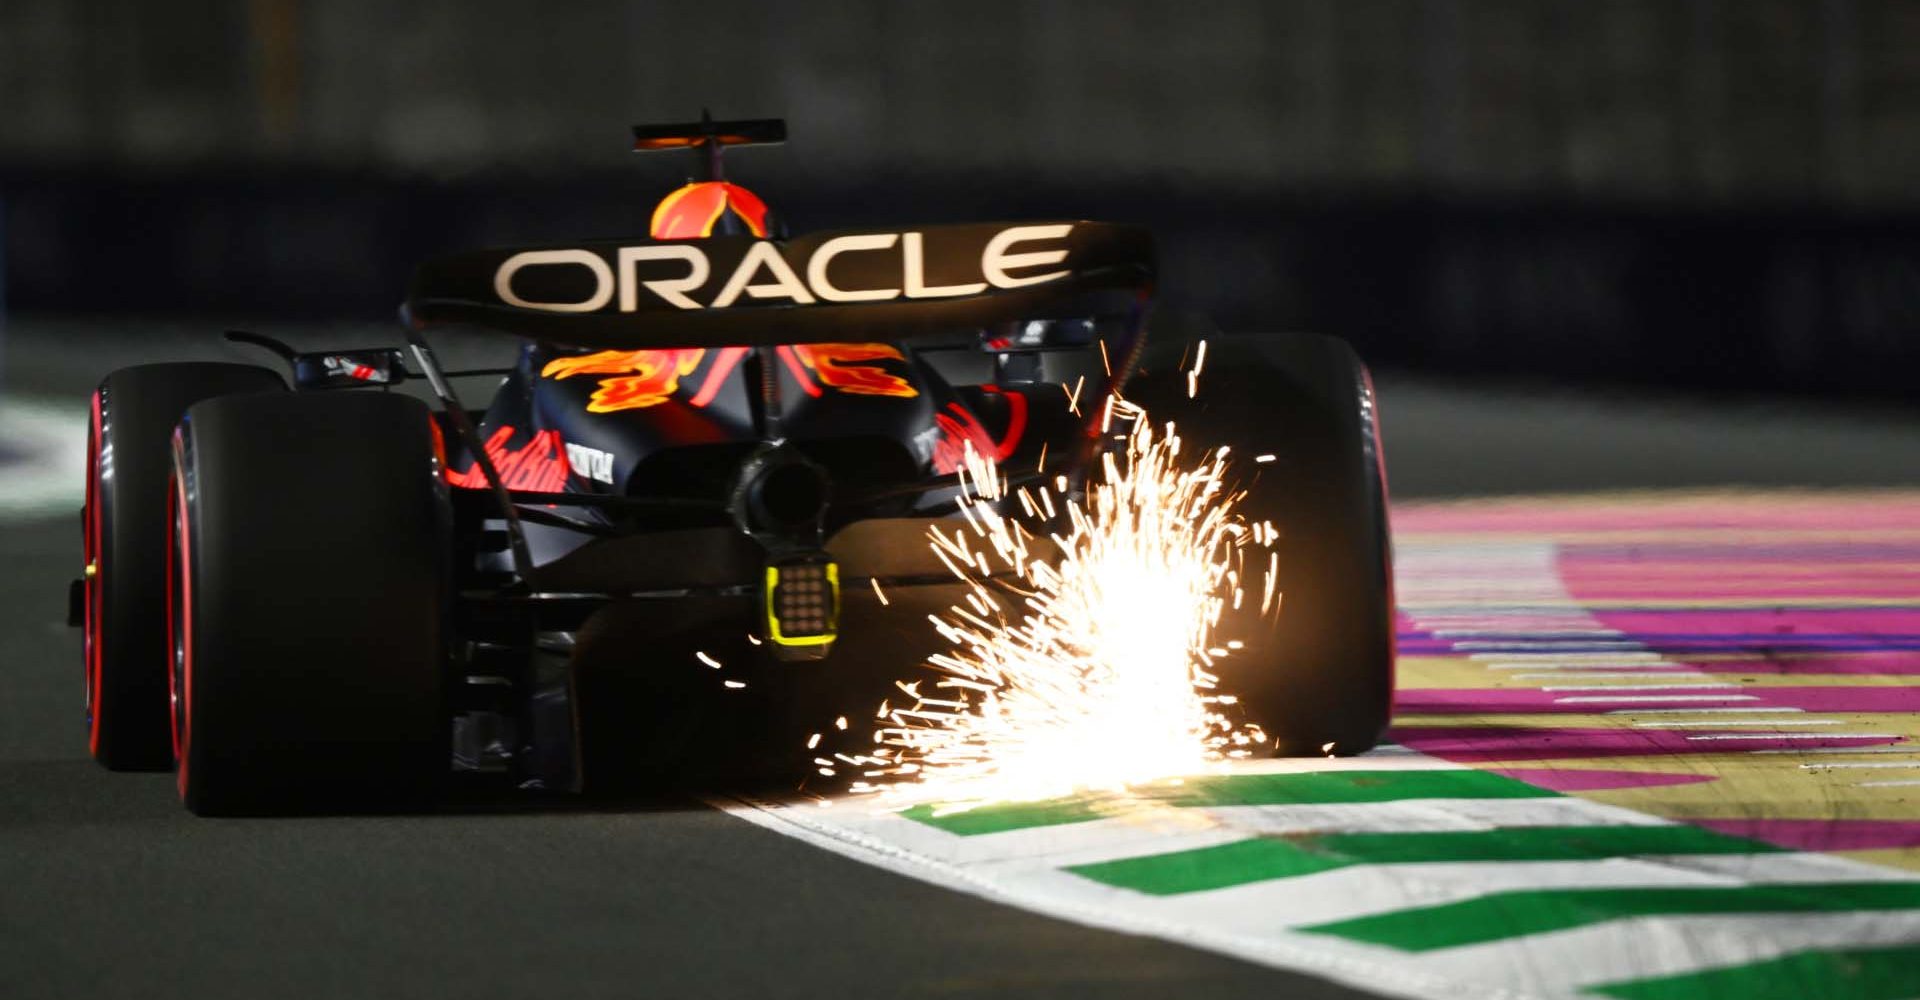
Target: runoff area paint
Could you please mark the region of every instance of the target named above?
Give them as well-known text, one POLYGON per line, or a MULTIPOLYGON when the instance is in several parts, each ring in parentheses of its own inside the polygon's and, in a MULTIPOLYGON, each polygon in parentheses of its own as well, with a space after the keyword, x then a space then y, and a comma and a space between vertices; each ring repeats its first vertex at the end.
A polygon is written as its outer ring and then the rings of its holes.
POLYGON ((721 802, 739 817, 908 875, 1077 922, 1158 937, 1407 997, 1892 998, 1920 994, 1920 496, 1920 492, 1618 494, 1405 505, 1394 511, 1402 658, 1393 743, 1361 758, 1244 762, 1228 773, 1163 783, 1125 795, 1013 804, 943 815, 927 808, 887 814, 857 802, 721 802))

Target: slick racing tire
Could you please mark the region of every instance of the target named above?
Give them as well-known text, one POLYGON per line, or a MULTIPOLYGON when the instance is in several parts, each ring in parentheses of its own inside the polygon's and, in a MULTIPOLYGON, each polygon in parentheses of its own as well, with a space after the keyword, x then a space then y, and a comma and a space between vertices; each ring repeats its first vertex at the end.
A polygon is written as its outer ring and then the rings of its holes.
POLYGON ((1214 641, 1245 643, 1218 663, 1221 692, 1238 696, 1247 720, 1259 723, 1283 756, 1354 754, 1370 749, 1383 737, 1390 717, 1395 655, 1386 485, 1370 377, 1345 341, 1311 334, 1211 337, 1191 399, 1187 374, 1197 360, 1198 341, 1150 345, 1123 395, 1146 408, 1155 427, 1174 421, 1184 455, 1229 445, 1229 478, 1247 493, 1236 508, 1250 525, 1269 520, 1280 535, 1272 547, 1246 546, 1242 607, 1225 609, 1214 641), (1278 612, 1261 613, 1262 595, 1269 558, 1277 564, 1278 612))
POLYGON ((180 418, 192 403, 219 396, 284 390, 285 384, 275 372, 254 366, 216 363, 174 363, 138 366, 115 371, 102 381, 91 398, 83 524, 83 657, 89 751, 100 764, 115 770, 165 769, 171 764, 164 595, 170 438, 180 418))
POLYGON ((205 816, 393 805, 430 792, 449 766, 444 697, 451 522, 447 494, 435 465, 428 410, 420 401, 396 395, 344 392, 219 398, 191 407, 173 440, 169 610, 178 789, 187 808, 205 816))

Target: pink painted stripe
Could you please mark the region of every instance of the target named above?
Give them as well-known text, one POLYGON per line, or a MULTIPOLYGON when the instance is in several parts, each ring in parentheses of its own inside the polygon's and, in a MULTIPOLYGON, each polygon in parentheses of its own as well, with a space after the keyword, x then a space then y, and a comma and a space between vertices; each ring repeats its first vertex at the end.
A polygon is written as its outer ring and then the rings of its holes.
POLYGON ((1827 495, 1804 497, 1745 497, 1736 495, 1663 501, 1657 498, 1639 498, 1619 503, 1572 502, 1545 504, 1533 499, 1397 507, 1393 512, 1394 529, 1407 533, 1453 533, 1546 532, 1574 534, 1626 530, 1671 531, 1745 529, 1763 531, 1830 530, 1911 530, 1920 524, 1920 497, 1904 493, 1877 497, 1827 495))
POLYGON ((1789 740, 1764 738, 1738 741, 1737 747, 1721 741, 1688 741, 1687 735, 1707 735, 1696 731, 1633 730, 1608 728, 1543 728, 1500 726, 1402 726, 1393 728, 1393 740, 1413 749, 1456 762, 1521 760, 1581 759, 1616 756, 1721 754, 1766 749, 1811 751, 1825 748, 1886 745, 1903 741, 1897 737, 1821 737, 1789 740))
MULTIPOLYGON (((1401 714, 1600 713, 1616 709, 1707 706, 1712 708, 1717 702, 1673 703, 1622 701, 1562 701, 1569 698, 1605 698, 1611 693, 1603 690, 1545 691, 1534 689, 1414 689, 1401 689, 1396 695, 1394 710, 1401 714)), ((1724 705, 1777 708, 1797 708, 1811 712, 1920 712, 1920 686, 1871 685, 1867 686, 1803 686, 1676 689, 1670 691, 1620 690, 1620 697, 1643 697, 1668 695, 1729 696, 1724 705), (1733 696, 1753 696, 1750 700, 1733 696)))
POLYGON ((1747 837, 1784 847, 1808 850, 1830 851, 1920 847, 1920 820, 1742 818, 1738 819, 1689 819, 1685 822, 1733 835, 1747 837))
POLYGON ((1689 585, 1666 580, 1634 581, 1595 581, 1563 576, 1568 591, 1578 603, 1628 603, 1651 600, 1746 600, 1769 599, 1790 606, 1798 599, 1812 598, 1891 601, 1914 599, 1920 592, 1914 585, 1867 581, 1829 580, 1792 580, 1757 578, 1715 581, 1710 584, 1689 585))
POLYGON ((1703 774, 1621 770, 1555 768, 1500 768, 1493 771, 1538 787, 1565 792, 1593 791, 1614 789, 1655 787, 1698 783, 1716 780, 1716 776, 1703 774))

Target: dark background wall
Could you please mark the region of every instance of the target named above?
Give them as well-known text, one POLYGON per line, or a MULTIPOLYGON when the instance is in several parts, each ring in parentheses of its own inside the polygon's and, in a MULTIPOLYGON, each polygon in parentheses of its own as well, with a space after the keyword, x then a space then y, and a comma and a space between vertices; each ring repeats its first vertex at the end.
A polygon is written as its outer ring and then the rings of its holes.
POLYGON ((389 314, 413 261, 453 246, 639 232, 653 201, 685 173, 679 162, 626 154, 624 125, 698 115, 786 115, 795 137, 785 149, 742 152, 733 167, 797 227, 1073 214, 1151 223, 1162 236, 1169 303, 1234 327, 1312 327, 1353 337, 1377 361, 1430 368, 1701 385, 1906 393, 1920 350, 1920 3, 1891 0, 1305 0, 1301 2, 627 3, 17 0, 0 6, 0 204, 7 305, 17 311, 241 319, 377 318, 389 314))

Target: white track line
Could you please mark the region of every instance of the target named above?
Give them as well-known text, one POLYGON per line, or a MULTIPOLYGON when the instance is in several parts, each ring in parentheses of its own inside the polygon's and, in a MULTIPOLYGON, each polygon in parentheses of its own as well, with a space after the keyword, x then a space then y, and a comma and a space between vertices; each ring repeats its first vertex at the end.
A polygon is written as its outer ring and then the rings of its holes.
POLYGON ((1624 715, 1719 714, 1779 713, 1805 712, 1799 707, 1701 707, 1699 708, 1657 708, 1635 709, 1616 709, 1605 711, 1605 715, 1624 715))
POLYGON ((1436 638, 1471 638, 1479 636, 1509 636, 1524 635, 1528 638, 1557 639, 1587 636, 1598 637, 1617 637, 1624 634, 1621 630, 1608 628, 1556 629, 1547 630, 1527 628, 1487 628, 1453 629, 1449 628, 1432 630, 1431 634, 1436 638))
MULTIPOLYGON (((1619 678, 1709 678, 1711 674, 1695 671, 1669 671, 1634 669, 1624 669, 1611 672, 1591 672, 1571 671, 1505 675, 1510 679, 1520 681, 1533 680, 1596 679, 1619 678)), ((1711 686, 1732 686, 1715 684, 1711 686)))
POLYGON ((1869 746, 1814 748, 1785 748, 1750 750, 1744 752, 1755 754, 1789 754, 1812 755, 1845 754, 1913 754, 1920 751, 1920 747, 1875 745, 1869 746))
POLYGON ((1690 741, 1767 740, 1765 739, 1831 739, 1854 738, 1898 738, 1899 734, 1887 733, 1840 733, 1822 732, 1820 733, 1755 733, 1690 735, 1684 738, 1690 741))
POLYGON ((1534 642, 1482 641, 1465 641, 1453 643, 1454 649, 1465 651, 1547 651, 1564 650, 1572 652, 1596 652, 1606 650, 1645 650, 1646 644, 1638 641, 1616 641, 1606 640, 1587 642, 1578 641, 1564 642, 1556 641, 1534 642))
POLYGON ((1604 685, 1556 685, 1542 686, 1539 690, 1550 693, 1622 690, 1629 691, 1676 691, 1706 689, 1736 689, 1742 686, 1735 682, 1715 681, 1713 682, 1604 685))
POLYGON ((1660 653, 1648 652, 1643 653, 1625 652, 1607 652, 1603 653, 1481 653, 1471 654, 1468 658, 1474 660, 1504 663, 1526 663, 1530 661, 1549 661, 1570 663, 1591 662, 1623 663, 1634 662, 1640 663, 1664 660, 1660 653))
MULTIPOLYGON (((1567 696, 1554 699, 1554 704, 1603 704, 1636 703, 1663 704, 1690 702, 1714 702, 1759 701, 1759 696, 1740 694, 1704 695, 1623 695, 1615 696, 1587 695, 1567 696)), ((1754 709, 1758 711, 1774 711, 1774 709, 1754 709)))
POLYGON ((1646 670, 1670 667, 1692 667, 1697 669, 1700 665, 1667 660, 1653 659, 1642 661, 1619 661, 1613 657, 1602 661, 1588 661, 1558 662, 1554 660, 1515 662, 1492 662, 1484 664, 1485 669, 1502 671, 1529 670, 1577 671, 1584 670, 1646 670))
POLYGON ((1671 729, 1692 728, 1714 728, 1736 726, 1822 726, 1843 724, 1842 720, 1820 719, 1733 719, 1713 721, 1641 722, 1632 724, 1634 728, 1671 729))
POLYGON ((1837 761, 1835 762, 1825 762, 1803 763, 1798 766, 1804 770, 1851 769, 1920 769, 1920 761, 1889 761, 1851 762, 1837 761))

